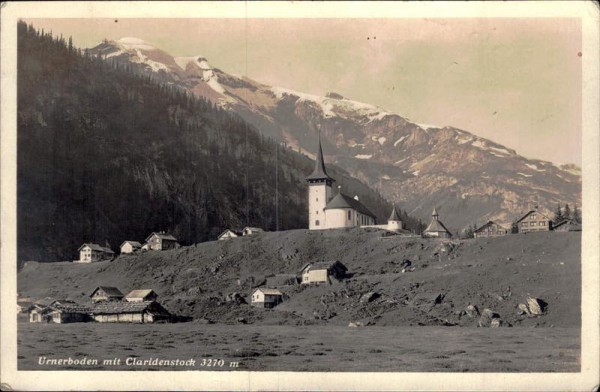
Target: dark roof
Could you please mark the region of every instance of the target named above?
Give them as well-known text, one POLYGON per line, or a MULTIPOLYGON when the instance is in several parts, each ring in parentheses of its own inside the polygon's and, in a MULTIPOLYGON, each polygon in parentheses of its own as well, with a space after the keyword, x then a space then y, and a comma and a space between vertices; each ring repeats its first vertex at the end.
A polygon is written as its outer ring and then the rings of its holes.
POLYGON ((388 221, 399 221, 401 220, 394 205, 390 217, 389 216, 388 221))
POLYGON ((329 182, 335 181, 331 178, 330 178, 326 171, 323 156, 322 148, 319 134, 319 139, 316 159, 315 160, 315 168, 313 172, 306 178, 307 181, 314 180, 325 180, 329 182))
POLYGON ((91 298, 97 291, 101 289, 104 291, 107 296, 112 297, 117 297, 122 298, 123 294, 119 289, 115 287, 103 286, 98 286, 90 295, 91 298))
POLYGON ((432 214, 432 216, 439 216, 439 214, 437 212, 436 208, 434 207, 432 214))
POLYGON ((574 221, 570 219, 566 219, 553 225, 553 229, 555 229, 561 226, 566 225, 570 227, 573 227, 574 230, 572 231, 580 231, 582 226, 574 221))
POLYGON ((450 231, 446 228, 442 222, 434 218, 430 223, 428 227, 426 228, 425 233, 430 232, 445 232, 451 235, 450 231))
POLYGON ((135 313, 141 313, 147 310, 153 311, 160 313, 168 314, 168 311, 156 302, 99 302, 91 308, 91 313, 96 314, 112 314, 135 313))
POLYGON ((50 310, 62 311, 74 313, 87 313, 91 310, 89 307, 70 301, 61 300, 59 301, 55 301, 46 308, 45 311, 50 310))
POLYGON ((550 219, 540 212, 536 210, 530 210, 519 219, 515 222, 518 223, 520 222, 528 216, 533 213, 536 213, 540 215, 546 219, 546 220, 550 220, 550 219))
POLYGON ((114 253, 110 248, 99 246, 101 245, 90 243, 84 243, 78 250, 78 251, 82 251, 80 250, 87 245, 89 247, 93 250, 108 253, 114 253))
POLYGON ((353 198, 349 197, 345 195, 340 192, 326 205, 325 210, 329 209, 350 208, 354 209, 362 214, 375 218, 375 215, 368 210, 361 202, 353 198))
MULTIPOLYGON (((329 270, 336 266, 337 266, 346 271, 347 271, 347 269, 341 262, 337 261, 322 261, 324 262, 319 262, 313 263, 309 265, 311 271, 312 270, 329 270)), ((302 269, 306 269, 306 267, 302 269)))
POLYGON ((502 229, 507 230, 505 227, 495 222, 490 220, 491 221, 489 221, 474 231, 474 232, 478 232, 486 228, 491 225, 495 225, 493 224, 500 226, 502 229))
POLYGON ((153 232, 145 239, 146 243, 154 235, 162 239, 163 240, 177 241, 178 240, 174 237, 172 235, 160 232, 153 232))

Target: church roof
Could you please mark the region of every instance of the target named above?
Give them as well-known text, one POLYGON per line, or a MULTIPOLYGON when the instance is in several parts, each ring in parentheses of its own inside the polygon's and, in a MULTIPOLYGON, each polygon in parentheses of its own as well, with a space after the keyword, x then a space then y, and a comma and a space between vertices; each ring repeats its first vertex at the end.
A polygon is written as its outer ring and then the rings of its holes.
POLYGON ((399 221, 401 220, 394 205, 390 217, 389 216, 388 221, 399 221))
POLYGON ((361 202, 353 198, 349 197, 345 195, 340 192, 326 205, 325 210, 332 209, 349 208, 353 209, 362 214, 375 218, 375 215, 368 210, 361 202))
POLYGON ((446 228, 442 222, 436 219, 432 219, 432 220, 429 225, 426 229, 425 232, 447 232, 445 233, 451 234, 449 230, 446 228))
POLYGON ((326 171, 324 161, 321 143, 319 135, 319 140, 316 159, 315 160, 315 168, 313 172, 306 178, 307 181, 314 180, 326 180, 331 182, 335 181, 329 177, 326 171))

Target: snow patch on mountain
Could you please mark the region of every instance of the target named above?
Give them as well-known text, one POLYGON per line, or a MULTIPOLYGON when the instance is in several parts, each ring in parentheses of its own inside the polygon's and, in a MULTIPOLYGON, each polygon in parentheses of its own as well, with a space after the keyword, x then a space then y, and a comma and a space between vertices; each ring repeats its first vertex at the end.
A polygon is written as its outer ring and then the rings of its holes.
POLYGON ((354 158, 366 160, 367 159, 371 159, 373 155, 371 154, 372 155, 363 154, 359 154, 354 156, 356 157, 354 158))
POLYGON ((169 71, 169 69, 165 64, 151 60, 146 56, 145 56, 139 48, 134 49, 134 50, 137 56, 137 58, 132 58, 131 61, 137 63, 145 64, 149 66, 155 72, 157 72, 161 70, 165 71, 169 71))
POLYGON ((120 45, 128 49, 151 50, 158 50, 154 46, 141 39, 133 37, 123 37, 117 41, 120 45))
POLYGON ((525 174, 525 173, 518 172, 517 174, 518 174, 525 177, 531 177, 534 175, 529 174, 525 174))
POLYGON ((525 165, 531 169, 542 172, 546 170, 543 169, 539 169, 537 165, 533 164, 526 163, 525 165))
POLYGON ((407 136, 407 135, 403 136, 401 138, 394 142, 394 147, 395 147, 404 140, 407 136))
POLYGON ((409 157, 402 159, 395 162, 396 165, 401 163, 407 160, 408 158, 409 157))

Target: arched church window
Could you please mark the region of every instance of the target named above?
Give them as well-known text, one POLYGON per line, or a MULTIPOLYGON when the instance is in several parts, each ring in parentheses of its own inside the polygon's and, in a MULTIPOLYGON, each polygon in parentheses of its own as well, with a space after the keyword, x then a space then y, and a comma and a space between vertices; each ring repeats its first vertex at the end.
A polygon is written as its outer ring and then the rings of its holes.
POLYGON ((319 226, 320 223, 319 220, 316 220, 315 223, 316 226, 319 226))

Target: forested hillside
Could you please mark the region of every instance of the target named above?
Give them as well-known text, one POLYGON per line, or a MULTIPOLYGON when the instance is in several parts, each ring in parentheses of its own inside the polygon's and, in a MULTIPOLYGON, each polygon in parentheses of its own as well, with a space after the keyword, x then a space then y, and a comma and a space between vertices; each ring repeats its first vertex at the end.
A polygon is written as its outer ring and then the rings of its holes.
MULTIPOLYGON (((87 241, 110 244, 115 251, 123 240, 143 241, 150 232, 160 230, 171 231, 184 245, 213 239, 226 227, 240 228, 246 225, 258 226, 270 230, 306 227, 306 186, 304 178, 312 170, 313 161, 263 136, 241 119, 179 89, 161 84, 122 66, 108 63, 73 47, 70 39, 58 38, 20 22, 18 43, 18 259, 45 261, 70 260, 77 256, 77 247, 87 241)), ((360 195, 363 202, 383 221, 392 208, 380 195, 337 168, 331 168, 330 172, 347 193, 360 195)))

